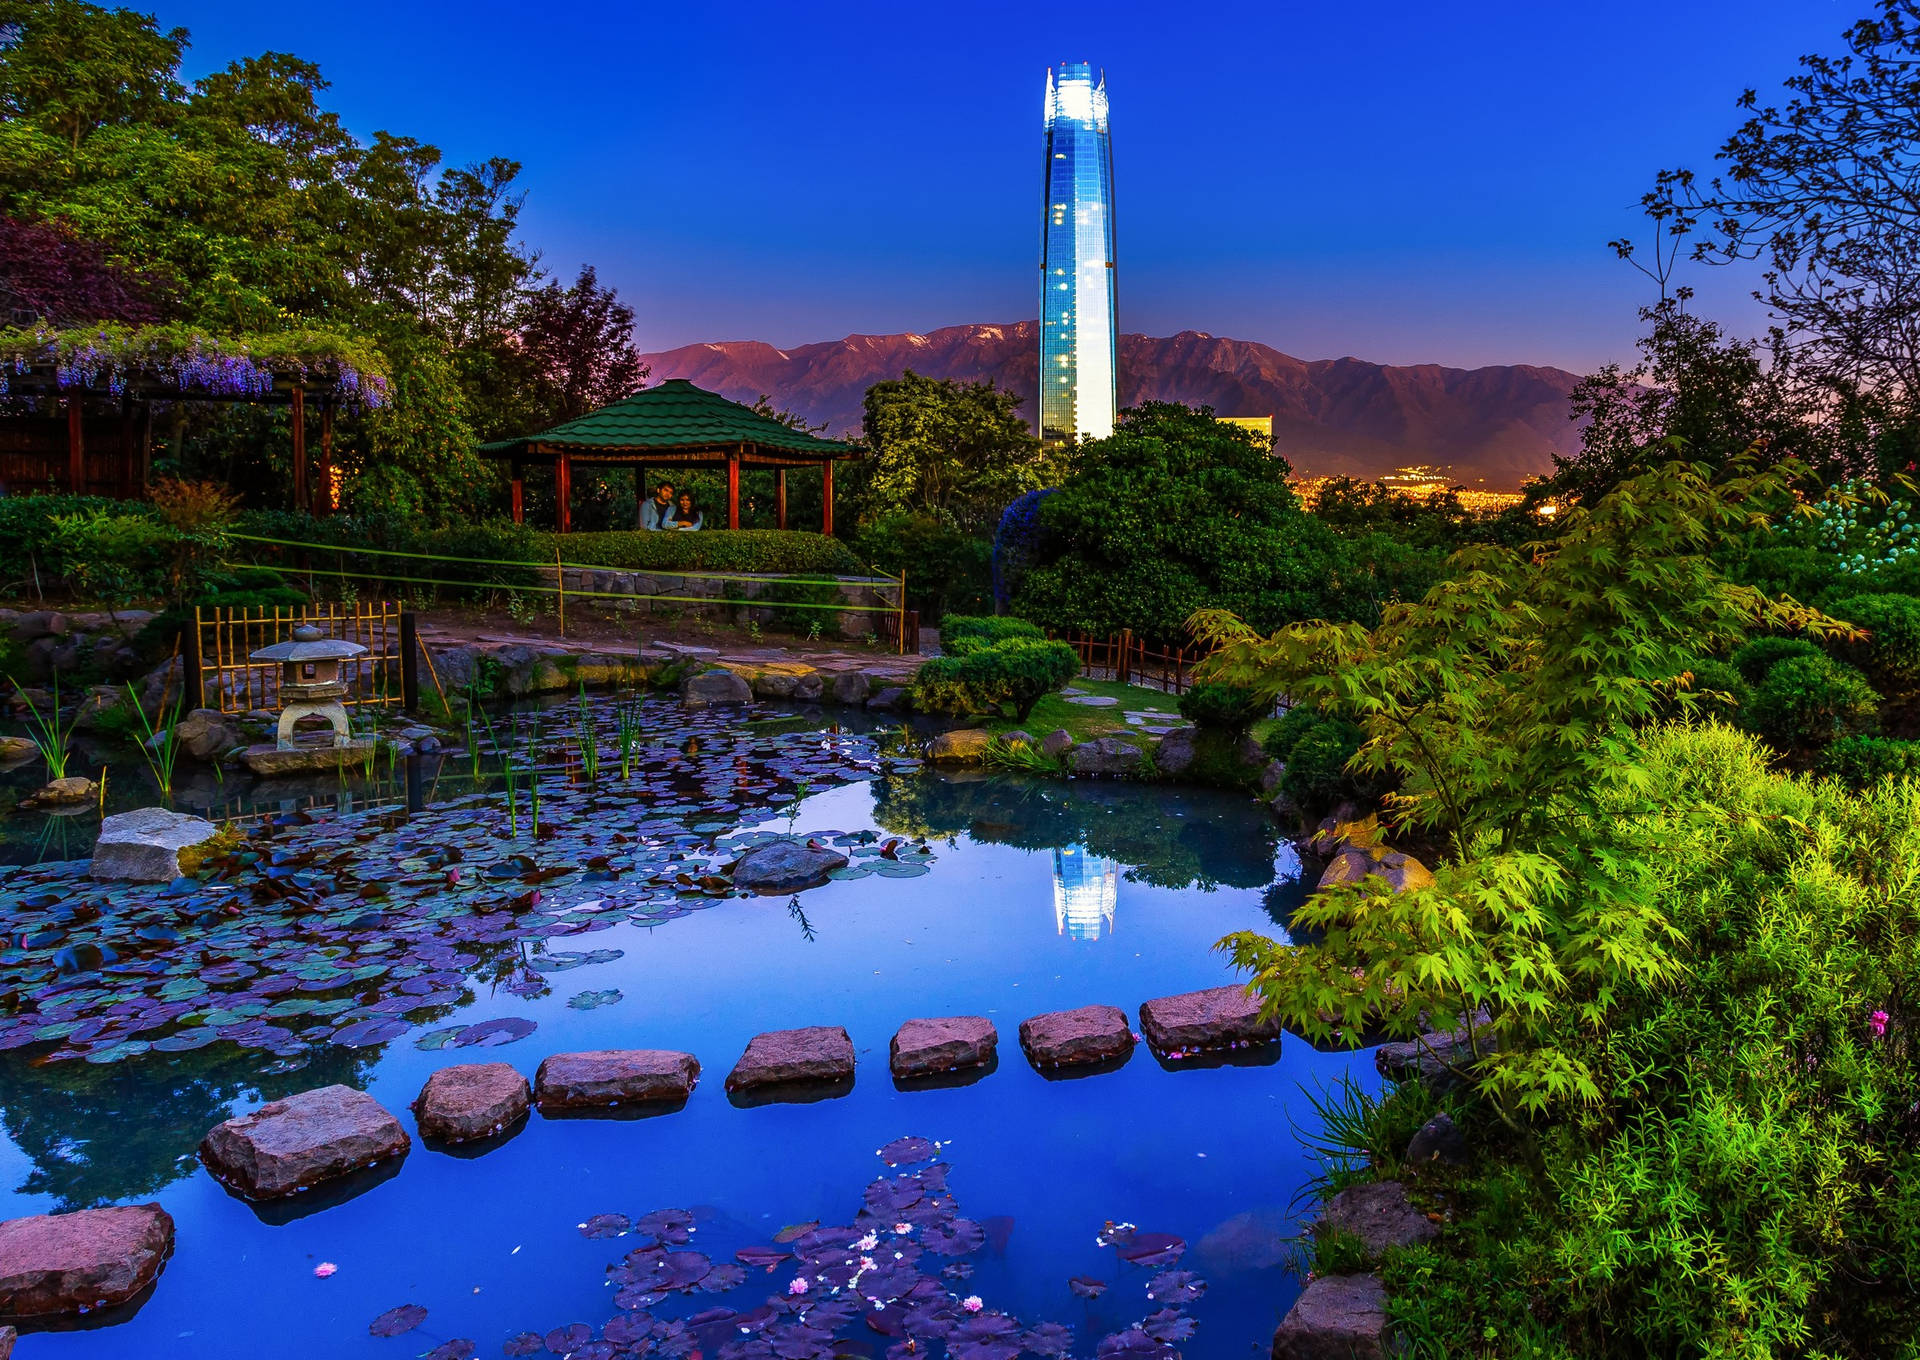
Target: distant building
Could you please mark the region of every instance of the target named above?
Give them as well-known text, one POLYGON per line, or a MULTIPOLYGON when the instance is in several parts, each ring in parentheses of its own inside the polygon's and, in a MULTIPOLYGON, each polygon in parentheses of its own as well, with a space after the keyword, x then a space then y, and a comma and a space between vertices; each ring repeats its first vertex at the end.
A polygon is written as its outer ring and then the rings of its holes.
POLYGON ((1104 74, 1097 77, 1088 62, 1064 62, 1048 71, 1045 101, 1045 161, 1041 274, 1042 278, 1039 413, 1041 437, 1052 444, 1078 436, 1110 436, 1117 416, 1117 338, 1111 153, 1104 74))
POLYGON ((1217 416, 1216 419, 1222 423, 1232 424, 1249 430, 1266 437, 1270 442, 1273 435, 1273 416, 1217 416))
POLYGON ((1057 933, 1079 940, 1097 940, 1114 929, 1117 900, 1118 863, 1114 860, 1090 854, 1083 846, 1068 846, 1053 851, 1053 893, 1057 933))

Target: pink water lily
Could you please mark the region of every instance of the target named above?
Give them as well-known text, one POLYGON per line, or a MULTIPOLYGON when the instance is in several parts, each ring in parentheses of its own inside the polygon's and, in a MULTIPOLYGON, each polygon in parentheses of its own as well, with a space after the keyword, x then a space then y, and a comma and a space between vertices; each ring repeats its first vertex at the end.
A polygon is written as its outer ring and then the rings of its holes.
POLYGON ((789 1283, 787 1291, 790 1296, 804 1295, 809 1289, 809 1283, 805 1277, 797 1277, 789 1283))
POLYGON ((963 1300, 961 1305, 963 1310, 971 1314, 980 1312, 984 1306, 981 1296, 973 1295, 963 1300))
POLYGON ((331 1262, 320 1262, 314 1269, 312 1273, 317 1278, 328 1278, 337 1272, 338 1268, 336 1264, 331 1262))

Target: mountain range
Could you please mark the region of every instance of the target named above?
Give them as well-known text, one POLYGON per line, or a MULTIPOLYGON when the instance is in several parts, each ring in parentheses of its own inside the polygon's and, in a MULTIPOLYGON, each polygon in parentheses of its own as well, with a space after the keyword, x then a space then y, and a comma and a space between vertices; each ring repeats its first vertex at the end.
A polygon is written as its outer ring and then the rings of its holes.
MULTIPOLYGON (((1580 376, 1551 366, 1512 365, 1464 369, 1433 365, 1392 366, 1355 359, 1300 360, 1261 343, 1185 331, 1167 338, 1125 333, 1119 341, 1120 404, 1163 399, 1209 406, 1221 416, 1272 416, 1276 447, 1300 474, 1375 478, 1409 464, 1439 466, 1466 485, 1507 490, 1551 468, 1551 456, 1577 448, 1578 428, 1570 418, 1569 397, 1580 376)), ((910 368, 923 375, 967 380, 990 379, 1022 396, 1022 411, 1032 422, 1038 362, 1037 322, 948 326, 926 334, 858 335, 786 349, 752 340, 694 344, 643 356, 654 381, 680 377, 743 402, 761 397, 834 435, 858 433, 865 389, 910 368)))

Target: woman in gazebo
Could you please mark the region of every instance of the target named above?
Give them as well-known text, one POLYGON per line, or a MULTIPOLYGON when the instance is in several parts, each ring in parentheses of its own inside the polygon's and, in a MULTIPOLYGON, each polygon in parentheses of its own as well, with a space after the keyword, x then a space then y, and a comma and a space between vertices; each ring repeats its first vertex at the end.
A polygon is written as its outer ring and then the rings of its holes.
POLYGON ((676 507, 667 523, 667 527, 676 530, 700 530, 704 526, 704 514, 698 509, 690 492, 682 491, 679 496, 676 507))

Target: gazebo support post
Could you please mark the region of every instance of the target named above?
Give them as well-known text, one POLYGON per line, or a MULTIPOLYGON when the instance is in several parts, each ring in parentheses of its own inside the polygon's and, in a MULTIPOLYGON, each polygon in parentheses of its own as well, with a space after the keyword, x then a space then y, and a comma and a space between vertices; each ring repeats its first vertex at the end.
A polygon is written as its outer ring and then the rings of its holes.
POLYGON ((727 465, 728 507, 728 529, 737 531, 740 527, 739 509, 741 456, 740 449, 737 447, 729 451, 727 465))
POLYGON ((524 492, 523 467, 517 459, 510 462, 510 502, 512 522, 518 525, 524 523, 524 492))
POLYGON ((86 495, 86 480, 82 405, 80 395, 76 392, 68 396, 66 407, 68 442, 68 479, 70 492, 75 495, 86 495))
POLYGON ((136 494, 135 425, 134 408, 130 397, 123 396, 121 409, 120 442, 119 495, 121 499, 132 500, 136 494))
POLYGON ((555 466, 555 489, 557 508, 558 531, 563 534, 570 532, 571 459, 569 454, 562 452, 557 455, 555 466))
POLYGON ((822 464, 823 485, 822 535, 832 537, 834 530, 833 514, 834 510, 834 499, 833 462, 830 458, 822 464))
POLYGON ((776 527, 781 530, 787 529, 787 495, 786 468, 780 468, 775 471, 776 491, 776 527))
POLYGON ((323 516, 331 514, 334 507, 332 461, 333 429, 333 402, 330 395, 323 398, 320 421, 320 449, 314 488, 314 513, 323 516))
POLYGON ((305 414, 304 389, 296 383, 291 390, 291 403, 290 422, 292 438, 293 478, 293 502, 296 510, 311 512, 305 436, 305 414))

